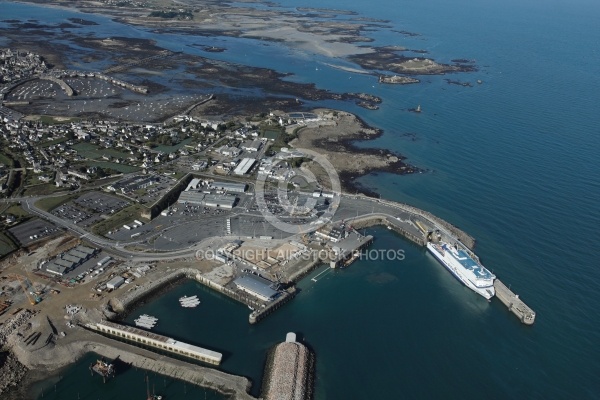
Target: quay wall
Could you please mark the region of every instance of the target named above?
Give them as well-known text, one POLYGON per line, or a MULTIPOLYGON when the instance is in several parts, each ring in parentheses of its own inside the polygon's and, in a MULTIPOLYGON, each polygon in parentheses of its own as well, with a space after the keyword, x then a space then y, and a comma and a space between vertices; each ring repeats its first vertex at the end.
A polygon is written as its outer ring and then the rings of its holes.
POLYGON ((317 257, 314 257, 305 268, 303 268, 296 272, 292 274, 288 277, 288 281, 296 283, 298 282, 307 275, 314 270, 324 263, 324 262, 317 257))
POLYGON ((385 226, 390 228, 396 232, 400 234, 409 240, 421 246, 425 246, 426 242, 424 238, 416 236, 412 234, 396 224, 392 222, 384 215, 372 215, 370 216, 360 217, 352 219, 352 226, 357 229, 361 229, 370 227, 375 226, 385 226))
POLYGON ((108 320, 116 320, 130 312, 141 302, 150 296, 162 290, 167 286, 184 279, 192 279, 241 303, 258 309, 249 315, 249 322, 253 324, 258 322, 290 300, 296 295, 295 289, 290 289, 283 294, 276 300, 270 303, 265 308, 259 308, 261 303, 251 301, 246 297, 234 291, 204 277, 196 270, 189 268, 183 268, 175 271, 158 279, 154 280, 145 287, 127 293, 122 296, 111 299, 109 305, 105 306, 102 311, 108 320))
POLYGON ((472 250, 474 247, 476 242, 474 238, 470 235, 448 222, 428 212, 407 204, 387 200, 372 198, 364 195, 360 195, 361 197, 392 207, 417 215, 431 222, 435 225, 439 225, 456 237, 467 247, 472 250))
POLYGON ((257 310, 252 312, 249 316, 249 324, 256 324, 270 314, 285 304, 295 297, 296 293, 296 288, 291 288, 281 294, 279 298, 272 302, 268 304, 265 308, 261 308, 257 310))
POLYGON ((494 285, 496 296, 509 310, 518 317, 521 322, 527 325, 531 325, 534 323, 536 315, 534 311, 521 300, 518 295, 515 294, 498 279, 495 278, 494 285))

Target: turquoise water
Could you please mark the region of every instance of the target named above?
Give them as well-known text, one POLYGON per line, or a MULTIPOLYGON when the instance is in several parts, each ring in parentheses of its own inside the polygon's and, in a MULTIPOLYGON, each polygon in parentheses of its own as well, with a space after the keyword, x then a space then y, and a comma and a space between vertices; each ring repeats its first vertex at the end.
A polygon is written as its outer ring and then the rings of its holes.
MULTIPOLYGON (((376 398, 598 398, 600 391, 598 291, 600 276, 593 250, 600 219, 600 178, 596 169, 600 160, 600 105, 599 3, 590 1, 465 1, 445 2, 441 0, 353 2, 303 0, 300 5, 352 9, 365 16, 391 19, 395 28, 423 34, 409 39, 382 29, 373 33, 376 45, 397 44, 428 51, 439 62, 459 58, 476 59, 479 73, 444 77, 425 77, 422 84, 403 87, 377 85, 374 78, 331 69, 323 63, 351 64, 252 40, 163 35, 120 25, 99 17, 83 16, 103 23, 98 34, 155 38, 159 45, 196 54, 205 54, 186 43, 212 44, 228 48, 226 52, 209 56, 295 73, 293 81, 316 82, 319 87, 336 91, 368 91, 385 99, 379 111, 369 112, 346 103, 323 103, 355 112, 368 122, 386 131, 380 139, 362 145, 390 148, 407 156, 410 162, 431 172, 416 176, 372 175, 360 181, 390 199, 405 201, 428 210, 460 226, 478 239, 477 252, 485 264, 539 313, 534 327, 524 327, 496 301, 489 304, 454 281, 431 257, 385 230, 377 230, 375 248, 404 247, 408 258, 402 262, 357 262, 348 270, 327 274, 318 283, 303 282, 304 291, 291 303, 256 326, 247 325, 247 309, 192 284, 180 287, 148 307, 161 319, 158 330, 226 354, 222 369, 260 380, 265 351, 291 330, 299 332, 317 352, 317 399, 376 398), (170 308, 181 291, 198 291, 203 301, 196 318, 170 308), (445 77, 472 82, 473 88, 446 84, 445 77), (404 111, 419 104, 424 112, 418 115, 404 111)), ((39 7, 1 4, 3 18, 18 18, 39 7)), ((29 18, 61 21, 70 14, 46 9, 29 18)), ((279 3, 290 8, 300 4, 287 0, 279 3)))

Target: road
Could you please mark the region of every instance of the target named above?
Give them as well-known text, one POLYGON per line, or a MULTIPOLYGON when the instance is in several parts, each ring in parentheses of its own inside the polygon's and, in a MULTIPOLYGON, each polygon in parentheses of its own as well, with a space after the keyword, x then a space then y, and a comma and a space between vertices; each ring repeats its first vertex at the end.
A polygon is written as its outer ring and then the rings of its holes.
MULTIPOLYGON (((162 229, 142 239, 127 241, 118 241, 96 235, 77 225, 58 217, 35 206, 35 202, 44 197, 10 198, 13 202, 19 200, 25 210, 70 231, 75 235, 90 242, 97 247, 102 248, 117 256, 138 261, 170 260, 169 259, 194 257, 198 249, 204 249, 208 246, 216 246, 232 240, 233 236, 227 236, 225 227, 227 218, 242 218, 238 221, 247 229, 232 230, 232 233, 238 235, 250 234, 250 232, 282 238, 289 236, 288 232, 280 235, 274 230, 268 229, 264 226, 267 222, 257 225, 257 221, 263 217, 259 211, 248 211, 243 207, 238 207, 236 212, 210 216, 199 215, 195 217, 185 216, 162 229), (169 251, 156 252, 156 248, 168 248, 174 246, 180 246, 169 251), (138 246, 147 250, 132 250, 124 247, 138 246)), ((447 237, 455 237, 447 229, 427 217, 424 212, 399 203, 348 194, 343 194, 335 216, 336 221, 349 221, 355 218, 370 215, 374 215, 395 220, 400 216, 411 218, 417 218, 438 229, 447 237)))

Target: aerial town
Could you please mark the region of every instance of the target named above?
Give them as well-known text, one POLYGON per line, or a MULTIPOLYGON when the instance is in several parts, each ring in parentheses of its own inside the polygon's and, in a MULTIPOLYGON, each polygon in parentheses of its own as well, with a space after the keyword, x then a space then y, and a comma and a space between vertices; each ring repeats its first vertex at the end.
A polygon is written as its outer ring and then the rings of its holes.
MULTIPOLYGON (((295 284, 318 267, 345 268, 363 256, 374 238, 362 229, 380 224, 422 247, 431 242, 458 242, 469 255, 475 240, 454 226, 418 208, 362 195, 342 192, 337 181, 324 182, 315 165, 323 162, 310 151, 292 146, 299 130, 335 124, 341 115, 331 110, 287 113, 275 110, 225 121, 194 118, 184 111, 158 123, 23 115, 10 107, 27 105, 31 97, 55 93, 76 97, 76 80, 98 79, 140 93, 146 89, 99 74, 49 70, 40 55, 4 48, 0 53, 0 79, 3 99, 0 111, 1 262, 0 267, 0 347, 10 351, 11 362, 4 363, 0 381, 0 393, 17 384, 27 369, 57 369, 93 349, 103 357, 158 371, 167 363, 181 372, 179 379, 218 390, 238 398, 253 398, 248 391, 259 383, 217 369, 226 356, 208 343, 187 343, 153 332, 160 319, 148 314, 139 315, 133 324, 124 321, 125 317, 136 312, 136 305, 176 282, 193 280, 248 307, 248 324, 258 323, 299 295, 295 284), (153 350, 177 356, 168 361, 152 362, 153 350), (143 350, 131 345, 143 342, 143 350)), ((261 392, 264 399, 312 398, 316 356, 291 333, 265 357, 265 379, 261 392)), ((496 296, 505 304, 520 304, 510 309, 523 323, 532 324, 536 315, 497 279, 496 296)), ((181 308, 201 308, 203 298, 196 296, 180 298, 181 308)), ((93 369, 107 379, 110 365, 99 364, 93 369)))

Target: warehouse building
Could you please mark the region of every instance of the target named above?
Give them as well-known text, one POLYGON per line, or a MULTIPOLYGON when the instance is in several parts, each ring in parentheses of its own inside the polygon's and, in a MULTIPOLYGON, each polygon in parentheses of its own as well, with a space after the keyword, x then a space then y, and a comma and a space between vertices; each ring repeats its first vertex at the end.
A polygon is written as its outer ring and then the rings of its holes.
POLYGON ((244 193, 247 189, 247 184, 243 183, 222 182, 218 182, 216 181, 210 184, 210 188, 214 190, 221 190, 229 192, 244 193))
POLYGON ((196 191, 185 191, 180 194, 177 203, 197 205, 216 208, 231 209, 235 206, 237 199, 235 196, 230 195, 208 194, 196 191))
POLYGON ((55 275, 62 276, 66 273, 67 273, 67 268, 63 266, 55 264, 56 263, 49 263, 46 267, 46 271, 55 275))
POLYGON ((239 175, 245 175, 252 168, 256 161, 256 159, 252 158, 244 158, 237 166, 234 171, 234 174, 239 175))
POLYGON ((116 276, 106 283, 106 287, 113 290, 118 288, 124 284, 125 280, 124 278, 120 276, 116 276))
POLYGON ((264 301, 271 301, 277 296, 278 292, 272 288, 273 283, 268 280, 252 274, 248 274, 240 277, 234 280, 234 284, 235 284, 237 288, 258 298, 264 301))

